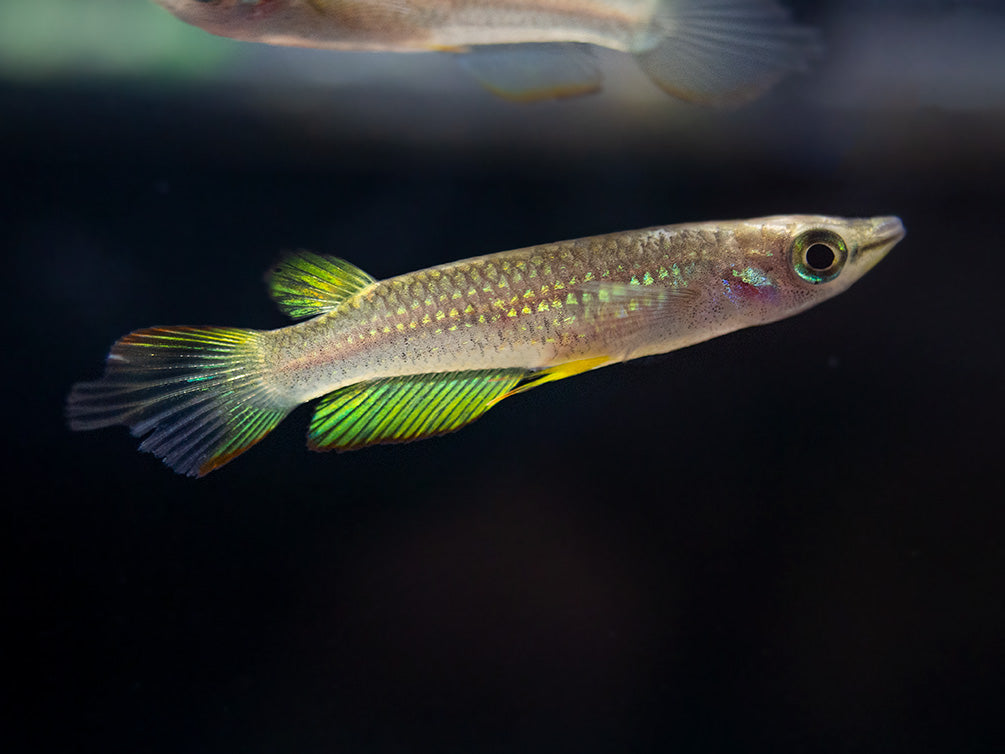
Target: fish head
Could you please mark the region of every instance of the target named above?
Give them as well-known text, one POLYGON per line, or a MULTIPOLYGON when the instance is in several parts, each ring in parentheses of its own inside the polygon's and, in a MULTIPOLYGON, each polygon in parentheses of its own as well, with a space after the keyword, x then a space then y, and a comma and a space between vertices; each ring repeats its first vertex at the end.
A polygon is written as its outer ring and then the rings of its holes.
POLYGON ((891 216, 853 219, 816 215, 787 215, 762 218, 738 223, 733 232, 732 252, 724 254, 714 273, 722 295, 740 311, 749 324, 762 324, 794 315, 844 291, 874 267, 905 235, 905 229, 899 218, 891 216))

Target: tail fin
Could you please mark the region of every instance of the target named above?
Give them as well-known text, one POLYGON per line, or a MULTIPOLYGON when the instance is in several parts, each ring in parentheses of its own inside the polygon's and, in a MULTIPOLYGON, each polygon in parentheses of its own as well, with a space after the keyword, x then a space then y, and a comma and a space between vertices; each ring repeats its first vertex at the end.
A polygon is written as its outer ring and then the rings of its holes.
POLYGON ((756 98, 788 74, 805 68, 819 48, 815 30, 793 24, 785 10, 774 0, 659 0, 660 6, 656 13, 650 33, 653 44, 636 52, 639 64, 655 83, 673 96, 700 104, 726 106, 742 104, 756 98))
POLYGON ((148 435, 139 448, 153 453, 178 473, 201 477, 242 453, 271 431, 294 407, 280 404, 264 381, 265 368, 258 347, 260 331, 233 328, 157 327, 133 332, 116 342, 109 353, 104 376, 99 381, 76 383, 67 399, 67 415, 71 430, 88 430, 121 424, 129 427, 134 436, 148 435))

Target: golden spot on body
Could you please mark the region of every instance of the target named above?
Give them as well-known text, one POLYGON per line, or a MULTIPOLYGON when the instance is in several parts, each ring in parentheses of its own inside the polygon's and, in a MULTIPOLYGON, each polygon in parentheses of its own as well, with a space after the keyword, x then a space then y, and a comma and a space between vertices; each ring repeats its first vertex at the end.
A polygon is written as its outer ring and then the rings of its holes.
POLYGON ((433 321, 428 313, 423 316, 422 321, 421 319, 422 324, 429 324, 433 321))
POLYGON ((449 312, 449 317, 454 318, 459 316, 459 312, 457 308, 451 308, 449 312))
POLYGON ((549 309, 548 302, 544 301, 540 301, 538 305, 537 309, 539 312, 544 311, 548 311, 549 309))
POLYGON ((409 322, 409 328, 412 329, 416 329, 418 325, 416 321, 414 320, 413 320, 409 322))
POLYGON ((533 312, 532 311, 529 306, 524 306, 521 311, 524 314, 530 314, 533 312))
POLYGON ((452 293, 451 298, 452 300, 456 300, 462 298, 463 295, 460 290, 456 290, 452 293))
POLYGON ((405 328, 405 324, 400 322, 396 324, 396 329, 400 332, 404 332, 405 328))
POLYGON ((515 308, 511 308, 507 313, 507 317, 516 317, 517 315, 515 308))
POLYGON ((399 315, 403 315, 407 313, 407 309, 403 306, 399 306, 395 312, 399 315))
POLYGON ((464 313, 469 314, 473 313, 475 310, 474 306, 472 304, 468 304, 464 309, 464 313))
POLYGON ((584 276, 584 282, 586 282, 590 281, 594 279, 594 276, 592 272, 587 272, 584 276))
POLYGON ((532 289, 528 289, 524 292, 523 297, 526 298, 534 298, 536 294, 535 293, 532 289))

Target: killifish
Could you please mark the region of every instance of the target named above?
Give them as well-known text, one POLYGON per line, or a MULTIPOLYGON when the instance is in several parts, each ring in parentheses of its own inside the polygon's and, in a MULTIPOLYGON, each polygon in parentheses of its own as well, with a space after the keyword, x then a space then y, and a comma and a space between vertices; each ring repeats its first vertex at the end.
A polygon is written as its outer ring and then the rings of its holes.
POLYGON ((466 70, 493 92, 512 99, 533 100, 589 93, 600 88, 601 76, 589 45, 631 53, 653 81, 673 96, 708 104, 736 104, 755 98, 790 72, 804 68, 818 46, 814 30, 795 24, 776 0, 459 0, 155 0, 182 20, 220 36, 279 45, 348 50, 411 52, 436 51, 455 53, 466 70))
POLYGON ((541 245, 466 259, 379 281, 342 259, 303 251, 285 254, 267 276, 271 295, 284 313, 303 322, 274 330, 179 326, 140 329, 113 344, 102 379, 74 385, 66 404, 70 428, 81 431, 123 424, 144 439, 139 449, 153 453, 177 472, 200 477, 230 461, 267 435, 295 406, 319 397, 307 434, 312 450, 349 450, 377 444, 403 442, 451 432, 471 422, 505 398, 552 381, 638 357, 671 351, 733 331, 789 317, 841 292, 869 271, 905 234, 899 218, 858 219, 792 215, 737 221, 671 225, 541 245))

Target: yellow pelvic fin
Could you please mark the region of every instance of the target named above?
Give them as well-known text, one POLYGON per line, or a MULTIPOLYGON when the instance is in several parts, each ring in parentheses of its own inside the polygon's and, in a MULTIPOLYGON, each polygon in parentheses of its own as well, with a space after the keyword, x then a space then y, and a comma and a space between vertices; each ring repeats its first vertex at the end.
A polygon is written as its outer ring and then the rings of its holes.
POLYGON ((540 385, 574 376, 600 367, 610 363, 612 359, 607 355, 598 357, 571 361, 531 373, 514 388, 494 399, 489 407, 510 396, 525 392, 540 385))
POLYGON ((333 310, 345 300, 376 282, 374 278, 355 266, 337 257, 317 254, 303 249, 285 254, 267 274, 267 282, 270 294, 282 312, 295 319, 299 319, 316 316, 333 310))
POLYGON ((452 432, 475 420, 491 407, 528 373, 524 368, 409 375, 367 381, 344 387, 324 397, 318 405, 308 431, 308 446, 313 450, 350 450, 383 443, 398 443, 452 432))

